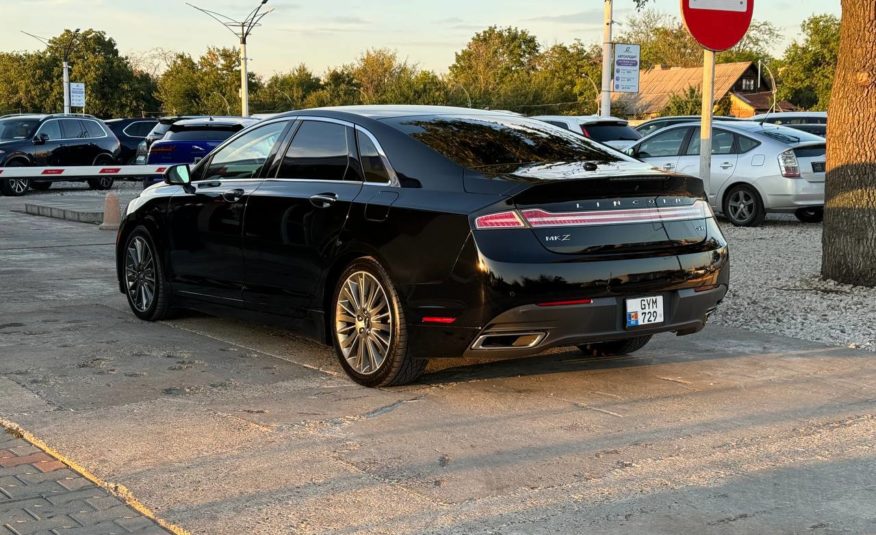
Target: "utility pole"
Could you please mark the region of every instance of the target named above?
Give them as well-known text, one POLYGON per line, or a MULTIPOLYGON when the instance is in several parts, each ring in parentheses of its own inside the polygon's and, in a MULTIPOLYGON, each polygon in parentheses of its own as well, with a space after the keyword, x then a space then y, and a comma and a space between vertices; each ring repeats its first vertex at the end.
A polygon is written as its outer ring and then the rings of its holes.
POLYGON ((710 187, 712 146, 712 117, 714 102, 715 58, 715 52, 704 48, 704 61, 702 91, 700 146, 700 157, 699 176, 703 181, 706 187, 706 191, 713 191, 710 187))
POLYGON ((248 59, 246 53, 247 40, 253 28, 259 25, 260 20, 273 11, 273 8, 260 13, 261 8, 266 4, 268 0, 262 0, 244 19, 240 21, 214 11, 201 8, 190 3, 186 3, 191 7, 202 12, 215 20, 227 28, 239 39, 240 47, 241 81, 240 97, 241 101, 241 115, 245 117, 249 115, 248 68, 248 59))
POLYGON ((600 108, 600 116, 607 117, 611 115, 611 79, 612 57, 612 30, 613 8, 612 0, 604 0, 603 54, 601 103, 600 108))
MULTIPOLYGON (((64 114, 70 114, 70 91, 69 68, 68 58, 80 30, 78 28, 74 30, 73 35, 63 49, 62 64, 63 102, 64 114)), ((30 33, 22 31, 22 33, 38 40, 48 47, 51 44, 46 39, 30 33)))

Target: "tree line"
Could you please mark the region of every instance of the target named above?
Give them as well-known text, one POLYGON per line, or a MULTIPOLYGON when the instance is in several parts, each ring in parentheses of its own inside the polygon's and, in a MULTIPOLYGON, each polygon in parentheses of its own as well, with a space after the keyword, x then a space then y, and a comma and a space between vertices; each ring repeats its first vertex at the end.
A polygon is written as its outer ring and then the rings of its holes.
MULTIPOLYGON (((333 67, 319 76, 303 64, 267 77, 249 73, 251 113, 262 113, 331 105, 404 103, 452 105, 516 111, 527 114, 595 114, 601 75, 601 46, 575 41, 569 44, 542 45, 527 29, 493 26, 475 34, 444 73, 423 69, 389 49, 369 49, 351 63, 333 67)), ((87 30, 77 35, 68 30, 50 40, 47 48, 39 52, 0 52, 0 113, 29 112, 58 112, 62 107, 61 68, 63 49, 70 47, 71 80, 87 84, 86 112, 105 117, 180 114, 239 115, 240 61, 236 48, 210 47, 199 57, 158 49, 132 56, 121 56, 114 40, 101 31, 87 30)), ((718 54, 718 62, 764 61, 776 75, 779 97, 808 109, 826 109, 831 90, 839 37, 839 20, 831 15, 818 15, 807 19, 781 58, 770 57, 770 44, 781 37, 776 27, 767 22, 755 22, 746 37, 735 48, 718 54)), ((703 53, 676 18, 653 10, 643 10, 628 19, 616 41, 640 44, 643 69, 658 65, 700 66, 703 53)), ((671 100, 667 115, 685 107, 689 90, 682 90, 671 100)))

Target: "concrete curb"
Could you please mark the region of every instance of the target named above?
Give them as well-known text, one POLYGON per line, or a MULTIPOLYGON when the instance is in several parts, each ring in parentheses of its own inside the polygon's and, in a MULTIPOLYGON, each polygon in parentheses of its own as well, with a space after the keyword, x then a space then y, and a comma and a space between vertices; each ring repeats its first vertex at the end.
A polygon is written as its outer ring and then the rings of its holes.
POLYGON ((159 518, 146 506, 136 499, 130 491, 122 485, 104 481, 99 478, 86 469, 51 447, 45 442, 26 430, 16 423, 0 416, 0 426, 14 436, 18 437, 38 448, 50 456, 65 464, 71 470, 122 501, 138 513, 155 522, 162 528, 174 535, 192 535, 188 531, 171 523, 159 518))
POLYGON ((61 208, 48 205, 33 203, 25 203, 23 212, 27 214, 48 217, 64 220, 98 225, 102 223, 104 215, 102 211, 98 211, 86 209, 68 208, 61 208))

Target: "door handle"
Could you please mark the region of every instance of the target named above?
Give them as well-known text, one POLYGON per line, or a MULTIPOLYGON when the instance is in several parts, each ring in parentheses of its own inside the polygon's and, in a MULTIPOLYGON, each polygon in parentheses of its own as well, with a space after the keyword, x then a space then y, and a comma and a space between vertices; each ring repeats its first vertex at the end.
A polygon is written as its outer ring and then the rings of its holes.
POLYGON ((327 208, 331 206, 338 200, 336 194, 332 193, 322 193, 313 195, 309 198, 312 205, 318 208, 327 208))
POLYGON ((665 165, 664 163, 663 169, 668 170, 674 169, 675 167, 674 165, 670 163, 666 163, 665 165))
POLYGON ((729 162, 725 162, 719 166, 723 169, 728 169, 733 167, 733 164, 730 164, 729 162))
POLYGON ((226 191, 221 194, 223 200, 227 202, 236 202, 240 200, 244 196, 245 192, 243 189, 238 188, 226 191))

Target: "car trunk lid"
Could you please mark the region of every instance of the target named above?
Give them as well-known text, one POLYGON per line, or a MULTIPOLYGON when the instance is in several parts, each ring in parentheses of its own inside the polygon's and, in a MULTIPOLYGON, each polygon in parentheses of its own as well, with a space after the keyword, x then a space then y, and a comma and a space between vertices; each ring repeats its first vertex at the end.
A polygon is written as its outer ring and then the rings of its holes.
POLYGON ((825 182, 826 144, 817 142, 807 142, 796 145, 792 149, 797 159, 801 177, 810 182, 825 182))

